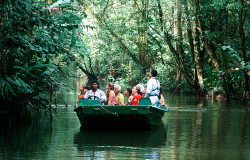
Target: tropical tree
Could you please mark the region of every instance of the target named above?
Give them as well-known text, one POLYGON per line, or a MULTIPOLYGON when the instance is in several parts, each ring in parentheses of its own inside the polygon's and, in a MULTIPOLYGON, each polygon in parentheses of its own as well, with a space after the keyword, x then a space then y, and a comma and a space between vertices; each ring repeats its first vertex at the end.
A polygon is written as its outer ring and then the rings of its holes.
MULTIPOLYGON (((109 64, 115 62, 112 57, 116 57, 117 53, 126 55, 130 57, 130 62, 125 65, 131 67, 133 72, 140 71, 140 77, 136 82, 145 80, 145 72, 152 67, 159 67, 163 75, 161 81, 165 83, 168 78, 166 75, 176 72, 174 75, 175 78, 172 87, 186 89, 186 82, 193 88, 196 93, 204 93, 212 91, 217 91, 226 94, 228 98, 240 91, 242 95, 246 96, 248 92, 248 74, 249 65, 246 61, 246 56, 247 51, 245 41, 246 38, 244 26, 246 22, 246 4, 244 0, 240 2, 227 0, 210 2, 202 0, 194 1, 179 0, 171 1, 173 0, 129 1, 125 1, 121 0, 117 1, 91 1, 78 0, 89 15, 92 15, 96 22, 98 35, 96 38, 101 39, 108 46, 112 46, 111 53, 109 49, 109 60, 104 60, 105 64, 109 64), (168 65, 172 69, 162 70, 162 65, 168 65), (117 49, 113 46, 119 46, 120 50, 117 49)), ((105 54, 107 48, 100 48, 100 53, 105 54)), ((114 70, 119 70, 117 65, 114 70)), ((110 66, 106 68, 110 71, 110 66)), ((127 72, 132 70, 128 68, 127 72)))
POLYGON ((65 69, 69 62, 66 58, 79 52, 84 52, 86 46, 82 45, 79 45, 79 41, 74 34, 82 31, 76 29, 79 27, 74 25, 79 23, 83 17, 81 15, 73 14, 76 9, 72 4, 66 4, 57 8, 48 8, 48 4, 40 1, 25 1, 18 0, 14 1, 1 1, 0 16, 0 31, 1 41, 0 45, 1 51, 0 61, 2 65, 0 69, 0 101, 1 103, 0 108, 1 118, 5 120, 9 117, 17 120, 26 118, 30 118, 31 113, 35 113, 39 114, 43 111, 52 113, 51 103, 52 105, 53 90, 61 86, 61 84, 56 77, 62 77, 68 74, 65 69))

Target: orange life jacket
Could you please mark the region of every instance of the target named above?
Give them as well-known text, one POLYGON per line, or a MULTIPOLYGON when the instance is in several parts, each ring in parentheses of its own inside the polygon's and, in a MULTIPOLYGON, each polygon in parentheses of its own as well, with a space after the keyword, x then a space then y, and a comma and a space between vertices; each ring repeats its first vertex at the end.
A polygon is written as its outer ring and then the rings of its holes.
POLYGON ((79 99, 85 98, 83 97, 86 95, 82 94, 78 96, 78 99, 76 103, 78 104, 79 99))

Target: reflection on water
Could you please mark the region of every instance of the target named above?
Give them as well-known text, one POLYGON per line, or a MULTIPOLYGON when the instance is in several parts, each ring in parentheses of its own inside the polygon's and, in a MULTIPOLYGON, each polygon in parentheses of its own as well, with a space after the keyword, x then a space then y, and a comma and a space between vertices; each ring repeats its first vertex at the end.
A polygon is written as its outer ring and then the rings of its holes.
POLYGON ((162 126, 156 131, 121 131, 113 130, 111 131, 81 130, 74 135, 74 142, 79 152, 79 157, 88 157, 92 159, 97 159, 102 158, 107 159, 113 157, 116 152, 121 152, 120 155, 125 158, 140 158, 147 157, 147 159, 153 159, 159 156, 160 149, 165 145, 166 141, 166 131, 162 126), (150 152, 145 152, 145 150, 152 151, 153 154, 150 154, 150 152))
POLYGON ((19 126, 13 126, 13 128, 1 128, 0 135, 0 148, 1 150, 0 155, 0 159, 26 159, 26 157, 31 157, 35 159, 40 158, 42 159, 46 157, 46 154, 49 148, 50 144, 52 130, 51 125, 48 121, 40 124, 34 124, 27 126, 17 127, 19 126), (44 154, 40 154, 39 151, 43 151, 44 154))
POLYGON ((169 97, 169 102, 172 103, 168 115, 164 117, 163 121, 168 127, 168 140, 166 146, 171 146, 171 158, 176 159, 198 159, 216 159, 250 159, 250 152, 247 151, 250 149, 250 113, 245 110, 244 107, 239 104, 218 103, 218 102, 206 100, 200 100, 192 97, 182 99, 174 100, 169 97), (179 148, 184 148, 185 152, 179 148))
POLYGON ((77 97, 78 84, 73 80, 69 82, 74 86, 75 92, 62 91, 57 94, 59 106, 57 109, 58 115, 51 124, 47 122, 43 122, 29 126, 13 129, 1 128, 0 133, 0 159, 97 159, 177 159, 240 159, 250 159, 250 112, 246 110, 242 105, 235 103, 226 103, 203 99, 197 99, 196 97, 165 95, 166 104, 168 105, 169 110, 162 119, 162 126, 157 131, 102 131, 80 130, 80 124, 75 112, 72 110, 77 97), (63 102, 59 101, 62 97, 72 106, 64 107, 63 102))
POLYGON ((124 130, 120 131, 114 130, 109 131, 107 130, 98 131, 94 130, 86 130, 82 129, 77 133, 74 136, 74 142, 75 143, 80 151, 82 146, 101 146, 105 145, 110 146, 118 146, 139 147, 162 147, 166 141, 166 130, 164 130, 162 126, 159 130, 153 131, 128 131, 124 130), (100 135, 101 132, 101 137, 100 135))

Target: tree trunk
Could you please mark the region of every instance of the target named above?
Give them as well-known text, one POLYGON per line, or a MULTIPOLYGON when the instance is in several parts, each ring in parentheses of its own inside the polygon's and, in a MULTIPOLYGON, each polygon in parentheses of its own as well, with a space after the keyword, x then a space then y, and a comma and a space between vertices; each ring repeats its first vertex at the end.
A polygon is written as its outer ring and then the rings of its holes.
MULTIPOLYGON (((174 17, 174 36, 179 40, 175 41, 175 49, 180 58, 179 59, 181 60, 183 56, 183 47, 182 40, 183 42, 182 29, 182 24, 181 19, 182 21, 181 16, 182 14, 181 9, 181 5, 179 0, 175 0, 175 4, 174 17)), ((176 85, 177 85, 183 80, 182 77, 183 77, 182 74, 183 74, 180 69, 177 68, 177 77, 176 81, 177 79, 176 85)))
POLYGON ((92 15, 97 21, 101 25, 107 29, 115 40, 117 41, 120 48, 128 55, 132 58, 135 63, 139 63, 138 59, 137 59, 136 55, 131 52, 130 51, 128 47, 124 44, 122 38, 117 35, 113 30, 108 27, 105 21, 100 17, 96 14, 95 14, 93 10, 86 5, 83 1, 80 1, 80 3, 86 11, 92 15))
POLYGON ((177 71, 176 79, 176 87, 179 83, 180 84, 181 81, 183 81, 183 75, 180 69, 177 68, 177 69, 176 73, 177 71))
POLYGON ((203 58, 202 53, 200 49, 200 35, 198 29, 197 30, 198 23, 195 19, 193 25, 193 26, 193 32, 194 42, 193 40, 194 48, 194 55, 195 69, 197 74, 196 73, 195 78, 196 84, 197 82, 200 87, 201 89, 203 85, 203 73, 202 58, 202 56, 203 58), (197 76, 197 79, 196 77, 197 76))
POLYGON ((212 44, 211 43, 206 37, 206 35, 204 31, 204 26, 203 21, 201 17, 200 10, 199 11, 200 7, 199 3, 200 1, 198 0, 191 0, 192 4, 192 5, 194 8, 195 18, 196 16, 198 20, 198 24, 200 25, 197 26, 203 38, 202 39, 202 40, 204 44, 205 49, 206 47, 207 52, 210 57, 212 61, 212 63, 216 71, 219 71, 219 63, 215 54, 212 48, 212 44))
MULTIPOLYGON (((149 0, 142 1, 138 1, 142 3, 138 4, 136 0, 134 0, 133 3, 134 10, 138 12, 135 15, 135 16, 137 23, 137 43, 139 55, 139 61, 141 72, 142 73, 141 76, 146 74, 146 72, 149 68, 150 70, 150 58, 148 58, 148 48, 147 50, 148 42, 148 6, 149 0)), ((140 77, 141 79, 143 78, 141 77, 140 77)))
MULTIPOLYGON (((80 64, 82 63, 79 63, 75 57, 73 56, 75 55, 70 54, 70 51, 66 52, 66 53, 70 59, 70 60, 75 62, 75 63, 88 77, 89 81, 93 80, 97 80, 97 79, 96 75, 92 72, 91 72, 86 69, 84 69, 84 67, 80 64)), ((91 69, 92 71, 92 68, 91 69)))
MULTIPOLYGON (((160 0, 156 1, 158 2, 159 16, 160 22, 161 24, 161 28, 164 35, 164 40, 169 48, 175 59, 177 64, 178 69, 182 72, 185 79, 186 79, 190 86, 197 90, 199 89, 199 87, 192 78, 187 71, 182 60, 182 59, 175 49, 176 48, 172 45, 171 38, 167 31, 163 22, 163 12, 162 12, 160 0)), ((153 28, 151 29, 155 30, 160 36, 161 34, 153 28)))
POLYGON ((136 0, 134 1, 135 5, 134 6, 138 7, 139 12, 135 14, 138 16, 137 21, 139 23, 138 28, 138 35, 139 35, 137 43, 138 49, 139 54, 138 55, 132 52, 127 45, 123 42, 123 38, 117 34, 116 34, 114 30, 108 26, 104 19, 104 15, 100 16, 94 13, 95 12, 84 3, 86 2, 80 1, 80 2, 87 12, 91 14, 97 21, 99 24, 103 26, 106 30, 110 32, 111 36, 115 39, 121 49, 129 56, 130 56, 135 63, 140 65, 141 73, 141 80, 143 75, 145 75, 147 70, 149 69, 152 64, 152 63, 149 62, 153 60, 147 55, 149 54, 147 49, 148 43, 147 45, 148 37, 147 31, 148 27, 147 23, 148 15, 148 6, 149 0, 143 1, 142 2, 142 9, 139 8, 136 0))
MULTIPOLYGON (((245 44, 245 40, 244 23, 244 17, 242 16, 246 16, 246 12, 248 12, 244 10, 245 2, 244 0, 241 0, 241 4, 243 9, 240 10, 239 17, 239 28, 240 42, 241 54, 242 62, 243 60, 246 64, 247 59, 246 52, 245 44)), ((248 78, 247 71, 248 73, 247 69, 244 69, 243 72, 243 77, 244 75, 242 82, 242 86, 244 90, 243 93, 243 99, 246 100, 247 100, 247 96, 249 88, 248 83, 248 78)))

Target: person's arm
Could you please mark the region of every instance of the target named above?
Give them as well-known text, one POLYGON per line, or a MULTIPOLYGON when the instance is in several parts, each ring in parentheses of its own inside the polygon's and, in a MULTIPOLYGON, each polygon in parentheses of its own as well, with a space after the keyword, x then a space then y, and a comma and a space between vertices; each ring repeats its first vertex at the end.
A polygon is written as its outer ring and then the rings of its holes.
POLYGON ((121 93, 120 100, 121 105, 124 105, 124 97, 121 93))
POLYGON ((111 92, 109 92, 108 101, 108 105, 111 105, 111 102, 113 97, 111 96, 111 92))
POLYGON ((76 106, 78 106, 79 96, 76 102, 76 106))
POLYGON ((163 94, 159 94, 161 95, 160 101, 161 105, 165 106, 165 100, 163 94))
POLYGON ((129 98, 128 98, 125 104, 126 105, 128 105, 130 103, 129 98))
POLYGON ((128 99, 125 104, 126 105, 130 104, 129 103, 128 99))
POLYGON ((157 85, 158 93, 156 94, 160 95, 160 86, 161 88, 160 83, 157 79, 157 85))
POLYGON ((145 98, 148 98, 149 97, 152 90, 152 81, 150 79, 147 84, 147 88, 145 96, 145 98))
POLYGON ((116 99, 117 105, 121 105, 120 98, 119 96, 116 96, 116 99))
POLYGON ((86 101, 89 97, 90 91, 87 91, 85 94, 84 99, 86 99, 86 101))
POLYGON ((115 96, 114 91, 110 91, 109 94, 108 105, 111 105, 112 101, 114 97, 115 96))
POLYGON ((127 99, 127 103, 126 101, 125 105, 129 105, 129 103, 133 100, 133 96, 131 96, 127 99))
POLYGON ((100 99, 101 103, 104 103, 106 101, 106 97, 104 92, 100 90, 100 99))

